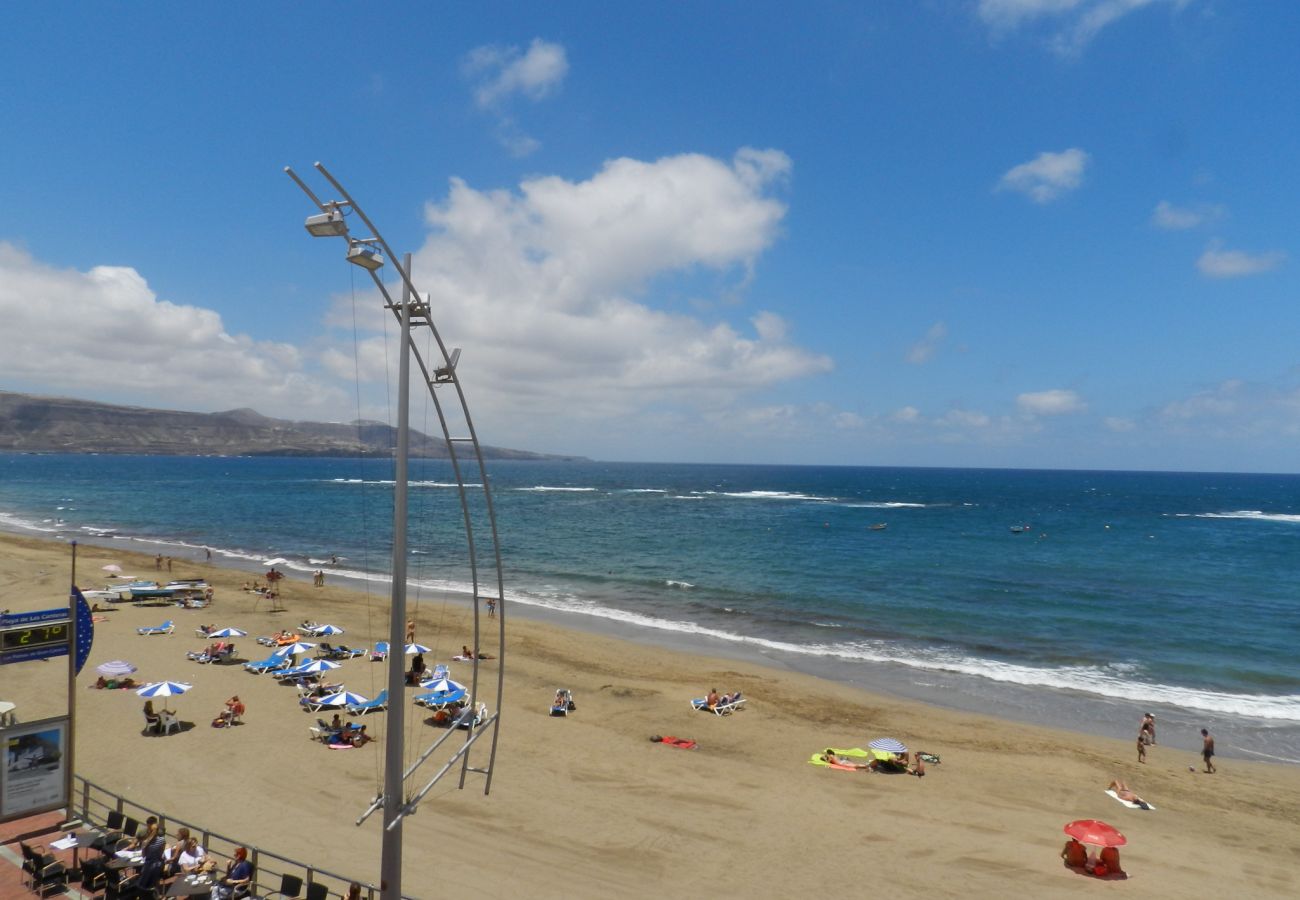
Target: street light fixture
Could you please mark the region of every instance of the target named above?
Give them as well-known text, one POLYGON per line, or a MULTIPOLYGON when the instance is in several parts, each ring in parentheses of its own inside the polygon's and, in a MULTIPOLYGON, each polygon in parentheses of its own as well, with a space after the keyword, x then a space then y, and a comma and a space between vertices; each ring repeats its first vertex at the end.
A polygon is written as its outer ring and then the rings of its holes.
POLYGON ((351 263, 371 271, 379 270, 384 264, 384 258, 377 250, 361 242, 354 242, 349 248, 346 259, 351 263))
POLYGON ((305 226, 307 231, 314 236, 321 237, 343 236, 347 234, 348 229, 343 217, 342 211, 336 208, 327 212, 311 216, 306 219, 305 226))

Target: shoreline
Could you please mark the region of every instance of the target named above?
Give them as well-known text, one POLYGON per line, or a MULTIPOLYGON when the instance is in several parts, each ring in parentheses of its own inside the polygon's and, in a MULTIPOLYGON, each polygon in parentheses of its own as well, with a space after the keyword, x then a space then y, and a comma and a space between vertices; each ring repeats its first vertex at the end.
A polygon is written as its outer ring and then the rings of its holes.
MULTIPOLYGON (((502 741, 491 795, 483 798, 480 783, 436 791, 407 824, 407 891, 418 898, 469 889, 485 896, 587 897, 642 896, 653 889, 720 897, 843 896, 867 883, 904 897, 1084 895, 1096 886, 1060 865, 1061 826, 1074 818, 1105 818, 1130 838, 1123 860, 1139 890, 1157 896, 1209 891, 1283 897, 1297 888, 1289 853, 1300 852, 1300 769, 1225 759, 1214 777, 1186 772, 1192 755, 1170 746, 1176 735, 1162 728, 1148 765, 1135 763, 1130 743, 927 706, 777 667, 588 634, 516 615, 508 627, 502 741), (924 778, 829 771, 806 762, 820 747, 855 747, 886 734, 943 758, 924 778), (693 712, 687 701, 712 687, 745 690, 747 709, 725 718, 693 712), (1123 777, 1159 808, 1150 814, 1126 810, 1102 792, 1113 777, 1123 777), (572 689, 579 709, 567 718, 550 718, 546 703, 558 686, 572 689), (700 747, 689 753, 646 741, 652 733, 691 737, 700 747), (425 851, 454 837, 456 865, 425 851), (708 853, 726 853, 726 871, 698 860, 708 853), (1188 856, 1187 846, 1216 847, 1214 855, 1188 856), (795 848, 803 865, 779 866, 795 848)), ((286 612, 270 613, 238 589, 242 570, 195 563, 217 589, 216 604, 205 612, 125 606, 105 615, 79 688, 93 682, 95 664, 121 657, 140 665, 139 677, 189 680, 196 686, 173 704, 194 727, 165 738, 140 737, 139 699, 130 692, 78 690, 78 772, 185 819, 303 860, 329 852, 332 870, 373 878, 378 862, 378 824, 352 825, 371 795, 380 747, 334 754, 307 739, 312 717, 296 710, 292 690, 231 666, 201 666, 183 659, 198 621, 237 625, 257 635, 308 617, 344 625, 349 643, 363 644, 385 626, 387 602, 334 585, 319 589, 295 580, 285 591, 286 612), (214 730, 205 721, 235 691, 249 704, 243 727, 214 730), (178 625, 171 637, 140 637, 134 629, 172 616, 178 625), (285 826, 311 820, 312 830, 285 826)), ((58 541, 0 535, 0 606, 31 610, 58 604, 67 583, 68 546, 58 541)), ((21 721, 57 714, 62 667, 31 664, 6 669, 5 699, 18 700, 21 721)), ((419 639, 435 647, 438 662, 469 639, 465 604, 435 599, 421 603, 419 639)), ((79 543, 79 570, 90 573, 111 561, 151 573, 152 558, 79 543)), ((348 662, 347 684, 372 697, 382 668, 348 662)), ((382 738, 385 714, 364 719, 382 738)), ((239 647, 242 658, 256 658, 251 637, 239 647)), ((479 677, 495 677, 497 663, 488 661, 479 677)), ((436 733, 417 725, 416 742, 436 733)))
MULTIPOLYGON (((991 716, 1030 725, 1044 725, 1091 736, 1129 741, 1143 712, 1151 711, 1174 732, 1192 736, 1176 745, 1189 752, 1197 752, 1198 730, 1205 726, 1219 736, 1219 755, 1300 767, 1300 723, 1204 711, 1155 700, 1112 698, 1049 685, 1016 683, 940 667, 925 669, 899 661, 864 660, 787 651, 745 637, 726 639, 709 634, 661 628, 615 616, 602 616, 518 599, 506 585, 512 615, 602 637, 797 672, 895 699, 919 702, 945 710, 991 716)), ((79 545, 98 547, 112 552, 141 553, 128 545, 149 545, 176 559, 260 575, 265 568, 250 555, 218 548, 209 564, 203 557, 204 545, 175 540, 113 533, 76 535, 79 545)), ((385 574, 364 577, 360 571, 336 570, 320 560, 329 580, 361 592, 388 594, 390 581, 385 574)), ((31 525, 0 519, 0 532, 66 544, 65 532, 47 533, 31 525)), ((311 573, 296 561, 280 568, 293 582, 308 583, 311 573)), ((469 591, 439 591, 468 601, 469 591)), ((149 578, 152 565, 139 576, 149 578)))

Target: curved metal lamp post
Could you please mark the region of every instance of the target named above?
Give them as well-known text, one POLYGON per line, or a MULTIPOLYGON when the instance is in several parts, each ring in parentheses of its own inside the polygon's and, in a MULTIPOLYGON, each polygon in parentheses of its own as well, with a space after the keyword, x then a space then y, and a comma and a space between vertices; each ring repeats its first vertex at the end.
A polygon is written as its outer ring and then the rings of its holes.
POLYGON ((389 245, 343 186, 318 161, 314 166, 342 199, 323 202, 289 166, 284 169, 321 212, 309 216, 304 225, 312 236, 344 238, 348 245, 346 260, 367 270, 389 309, 401 324, 398 431, 395 466, 392 595, 388 684, 390 708, 386 745, 384 790, 357 821, 358 825, 382 805, 385 832, 381 868, 381 892, 384 899, 401 897, 401 822, 442 777, 459 766, 459 787, 463 788, 468 772, 483 774, 485 795, 490 789, 498 742, 505 655, 504 631, 505 609, 501 555, 491 490, 480 446, 457 371, 460 349, 448 350, 433 321, 428 300, 422 300, 411 279, 409 256, 399 265, 389 245), (406 613, 406 506, 409 441, 409 360, 414 359, 436 409, 458 489, 467 543, 474 598, 474 650, 480 651, 481 601, 481 569, 488 568, 495 582, 491 587, 499 611, 496 634, 498 667, 494 711, 477 729, 473 721, 479 697, 479 660, 473 662, 469 705, 455 724, 468 720, 465 744, 447 751, 448 757, 426 785, 408 795, 405 781, 458 730, 453 726, 406 768, 403 755, 405 723, 403 654, 390 651, 404 645, 406 613), (476 536, 473 509, 463 465, 477 465, 482 501, 488 527, 486 535, 476 536), (378 273, 385 264, 385 253, 402 280, 402 300, 395 301, 378 273), (432 368, 421 354, 413 333, 420 328, 428 329, 438 349, 432 368), (471 767, 469 750, 483 735, 491 734, 487 765, 471 767), (354 214, 366 226, 368 237, 353 236, 346 220, 354 214), (447 413, 457 414, 467 433, 452 434, 447 413), (450 385, 454 399, 436 389, 450 385))

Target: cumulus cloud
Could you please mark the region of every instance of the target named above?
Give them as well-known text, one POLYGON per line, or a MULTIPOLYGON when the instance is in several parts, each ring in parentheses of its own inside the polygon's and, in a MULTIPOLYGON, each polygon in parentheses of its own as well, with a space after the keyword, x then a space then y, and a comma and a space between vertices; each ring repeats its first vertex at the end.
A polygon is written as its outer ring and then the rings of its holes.
POLYGON ((473 96, 478 107, 496 116, 495 137, 515 157, 525 157, 540 148, 540 142, 522 129, 508 110, 516 97, 536 102, 556 93, 570 69, 564 46, 535 37, 526 50, 517 47, 483 46, 473 49, 463 60, 462 71, 473 84, 473 96))
MULTIPOLYGON (((745 398, 777 383, 830 371, 831 359, 798 346, 790 323, 776 313, 695 297, 691 313, 658 299, 675 291, 658 289, 707 271, 710 283, 747 280, 756 260, 778 238, 786 207, 776 195, 790 172, 790 159, 778 151, 745 148, 728 161, 691 153, 650 161, 615 158, 585 181, 544 175, 524 181, 516 190, 479 190, 455 178, 445 199, 425 207, 432 233, 413 257, 414 283, 430 296, 439 330, 451 344, 467 347, 460 364, 463 376, 473 381, 475 412, 515 425, 551 414, 573 422, 654 415, 671 406, 701 416, 714 409, 743 406, 745 398), (697 311, 701 309, 726 310, 730 316, 697 311)), ((380 376, 387 346, 372 316, 360 349, 362 374, 380 376)), ((327 360, 338 372, 352 372, 352 359, 327 360)), ((753 426, 778 407, 750 418, 753 426)))
POLYGON ((1216 241, 1209 246, 1197 261, 1197 268, 1206 276, 1216 278, 1232 278, 1260 274, 1275 269, 1285 261, 1286 255, 1280 251, 1252 254, 1244 251, 1223 249, 1221 243, 1216 241))
POLYGON ((1071 148, 1058 153, 1048 152, 1040 153, 1035 159, 1018 165, 1006 172, 999 181, 998 189, 1020 192, 1030 197, 1034 202, 1042 204, 1052 201, 1064 193, 1078 188, 1082 182, 1083 174, 1089 160, 1089 154, 1078 148, 1071 148))
POLYGON ((930 327, 922 338, 912 345, 907 352, 905 358, 907 362, 916 365, 924 364, 932 359, 949 332, 944 321, 939 321, 930 327))
POLYGON ((228 334, 216 311, 160 300, 137 271, 129 267, 97 266, 85 271, 52 268, 12 245, 0 242, 0 319, 11 337, 0 357, 0 377, 17 389, 85 395, 90 387, 98 399, 199 410, 252 406, 271 415, 300 415, 306 411, 327 409, 346 395, 306 372, 304 354, 294 345, 228 334))
POLYGON ((1292 447, 1300 432, 1300 368, 1271 381, 1253 382, 1240 379, 1228 379, 1166 404, 1155 411, 1150 417, 1157 426, 1181 435, 1197 435, 1238 444, 1249 438, 1255 447, 1281 441, 1280 446, 1292 447))
POLYGON ((1163 200, 1157 204, 1152 214, 1151 221, 1154 226, 1167 230, 1188 230, 1221 216, 1223 212, 1223 207, 1203 204, 1180 207, 1163 200))
POLYGON ((1028 392, 1017 395, 1017 407, 1022 413, 1033 416, 1046 416, 1067 414, 1080 412, 1087 408, 1082 398, 1074 391, 1063 389, 1053 389, 1039 392, 1028 392))
POLYGON ((994 33, 1000 36, 1014 30, 1037 25, 1046 29, 1048 45, 1059 54, 1068 56, 1082 51, 1102 30, 1133 12, 1149 6, 1166 5, 1180 10, 1192 0, 979 0, 976 13, 994 33))

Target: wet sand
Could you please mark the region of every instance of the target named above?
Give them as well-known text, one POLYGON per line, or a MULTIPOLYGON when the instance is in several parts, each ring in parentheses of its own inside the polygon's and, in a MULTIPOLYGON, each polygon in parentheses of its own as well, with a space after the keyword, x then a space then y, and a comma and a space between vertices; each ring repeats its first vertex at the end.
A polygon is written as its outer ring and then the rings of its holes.
MULTIPOLYGON (((469 892, 478 897, 635 897, 663 894, 748 898, 789 896, 1046 897, 1140 892, 1143 897, 1212 896, 1289 897, 1300 890, 1300 768, 1224 759, 1216 776, 1200 774, 1199 756, 1157 744, 1140 766, 1132 743, 934 708, 751 663, 706 658, 514 618, 509 621, 501 742, 491 795, 483 797, 481 776, 471 774, 464 791, 444 778, 406 825, 405 893, 422 898, 469 892), (1122 853, 1128 881, 1102 883, 1064 868, 1058 857, 1065 821, 1096 817, 1114 824, 1130 838, 1122 853), (825 747, 855 747, 886 735, 943 758, 924 778, 828 770, 807 764, 810 754, 825 747), (692 711, 688 701, 712 688, 744 691, 747 708, 724 718, 692 711), (1150 812, 1126 809, 1103 792, 1118 776, 1159 808, 1150 812), (578 709, 566 718, 551 718, 548 703, 559 686, 573 690, 578 709), (694 738, 699 748, 681 751, 648 741, 655 734, 694 738)), ((299 711, 294 690, 235 666, 201 666, 184 657, 206 643, 194 633, 199 623, 238 626, 251 634, 236 644, 244 660, 267 655, 252 639, 309 618, 348 629, 335 643, 368 646, 387 635, 387 595, 285 581, 282 613, 240 588, 248 573, 179 561, 172 575, 201 574, 216 587, 216 604, 206 611, 119 605, 96 628, 95 645, 77 691, 77 771, 102 786, 278 853, 376 882, 379 868, 379 817, 354 827, 382 778, 382 745, 334 752, 309 738, 315 716, 299 711), (141 700, 132 692, 88 690, 100 662, 122 658, 139 666, 138 680, 190 680, 195 688, 168 704, 195 727, 163 738, 142 736, 141 700), (243 727, 217 730, 208 725, 226 698, 237 692, 248 706, 243 727), (135 628, 175 620, 172 636, 140 637, 135 628)), ((62 543, 0 534, 0 606, 17 611, 60 606, 68 579, 68 548, 62 543)), ((0 668, 0 699, 16 701, 21 722, 62 713, 66 676, 62 660, 0 668)), ((464 598, 411 599, 428 663, 445 662, 473 637, 464 598)), ((140 577, 158 577, 151 557, 82 545, 77 563, 82 587, 99 587, 101 566, 114 562, 140 577)), ((374 697, 385 685, 384 666, 353 660, 336 673, 350 690, 374 697)), ((441 733, 425 725, 408 698, 408 759, 441 733)), ((491 701, 499 662, 484 661, 481 696, 491 701)), ((362 719, 382 740, 387 713, 362 719)), ((450 662, 453 678, 468 680, 469 664, 450 662)))

